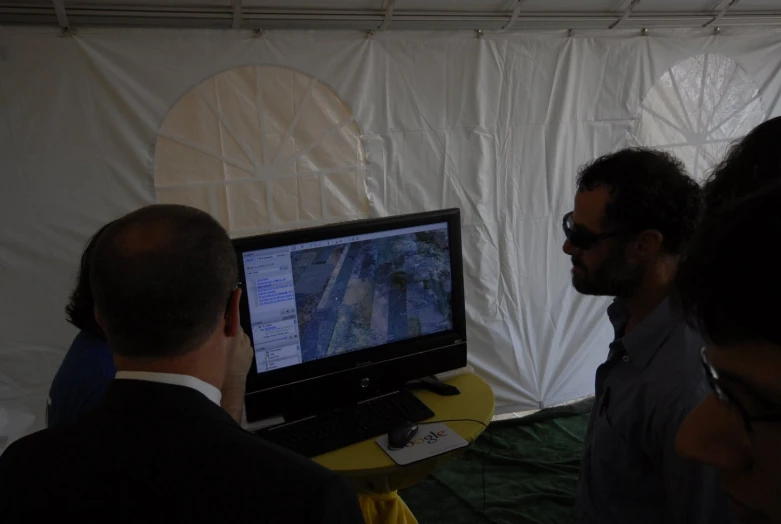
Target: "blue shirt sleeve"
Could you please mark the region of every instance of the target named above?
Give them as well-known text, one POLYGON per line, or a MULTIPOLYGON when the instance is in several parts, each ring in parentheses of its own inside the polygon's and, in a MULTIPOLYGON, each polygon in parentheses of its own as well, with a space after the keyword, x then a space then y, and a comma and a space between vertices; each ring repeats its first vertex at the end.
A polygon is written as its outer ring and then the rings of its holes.
POLYGON ((81 331, 76 337, 68 350, 51 386, 47 408, 47 426, 52 427, 71 422, 92 409, 100 402, 106 389, 117 372, 106 340, 102 337, 81 331))

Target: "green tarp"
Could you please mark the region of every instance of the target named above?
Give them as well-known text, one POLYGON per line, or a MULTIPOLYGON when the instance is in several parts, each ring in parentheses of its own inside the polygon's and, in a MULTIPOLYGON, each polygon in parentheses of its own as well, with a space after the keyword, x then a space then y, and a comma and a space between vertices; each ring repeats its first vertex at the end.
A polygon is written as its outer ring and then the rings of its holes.
POLYGON ((442 467, 418 484, 400 493, 403 499, 421 524, 447 523, 452 524, 469 523, 562 524, 575 522, 575 495, 583 440, 587 423, 589 406, 587 402, 563 409, 544 410, 528 417, 492 423, 489 428, 465 454, 442 467), (485 511, 483 507, 483 480, 485 484, 485 511))

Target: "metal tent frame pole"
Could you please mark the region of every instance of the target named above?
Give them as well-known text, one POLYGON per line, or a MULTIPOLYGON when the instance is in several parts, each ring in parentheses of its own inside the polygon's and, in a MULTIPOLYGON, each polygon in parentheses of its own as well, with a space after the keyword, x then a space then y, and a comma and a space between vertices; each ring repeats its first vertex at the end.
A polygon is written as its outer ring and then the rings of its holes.
POLYGON ((531 12, 522 10, 523 0, 518 0, 511 11, 430 11, 399 9, 395 1, 388 1, 384 9, 344 9, 251 7, 241 0, 234 0, 226 6, 196 6, 192 7, 143 5, 116 6, 91 3, 68 3, 66 8, 64 0, 54 0, 49 4, 31 4, 20 1, 0 0, 0 24, 58 25, 64 29, 93 26, 119 26, 246 29, 354 29, 363 31, 384 29, 403 30, 434 30, 438 29, 498 31, 551 30, 599 30, 643 28, 764 27, 781 27, 781 10, 762 12, 736 11, 737 0, 728 0, 712 11, 690 12, 637 12, 637 0, 623 1, 623 10, 608 12, 531 12))

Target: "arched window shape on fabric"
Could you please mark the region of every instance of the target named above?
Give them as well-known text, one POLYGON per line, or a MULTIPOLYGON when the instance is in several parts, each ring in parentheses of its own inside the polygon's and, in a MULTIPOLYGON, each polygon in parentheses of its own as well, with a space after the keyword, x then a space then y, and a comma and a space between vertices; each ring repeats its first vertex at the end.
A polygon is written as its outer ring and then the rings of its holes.
POLYGON ((212 76, 185 94, 169 112, 158 133, 155 152, 154 181, 158 203, 187 204, 209 212, 235 237, 370 216, 365 180, 366 168, 360 129, 348 107, 330 87, 303 73, 276 66, 252 66, 232 69, 212 76))
POLYGON ((751 76, 731 58, 713 54, 703 54, 681 61, 664 73, 642 101, 639 117, 635 124, 629 144, 661 148, 679 157, 685 164, 690 173, 700 182, 706 177, 709 169, 721 160, 729 144, 747 133, 766 118, 758 87, 751 76))

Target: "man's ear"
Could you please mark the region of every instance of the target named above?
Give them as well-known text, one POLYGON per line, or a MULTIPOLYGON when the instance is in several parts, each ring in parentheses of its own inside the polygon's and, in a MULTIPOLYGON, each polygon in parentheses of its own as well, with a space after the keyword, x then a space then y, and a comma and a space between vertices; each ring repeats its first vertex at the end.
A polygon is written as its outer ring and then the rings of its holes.
POLYGON ((231 294, 228 303, 228 305, 225 316, 225 323, 224 332, 227 337, 236 337, 241 329, 240 324, 240 314, 239 307, 242 290, 239 286, 231 294))
POLYGON ((663 236, 660 231, 653 229, 646 229, 639 234, 632 243, 635 257, 639 260, 645 260, 656 256, 661 250, 663 242, 663 236))

